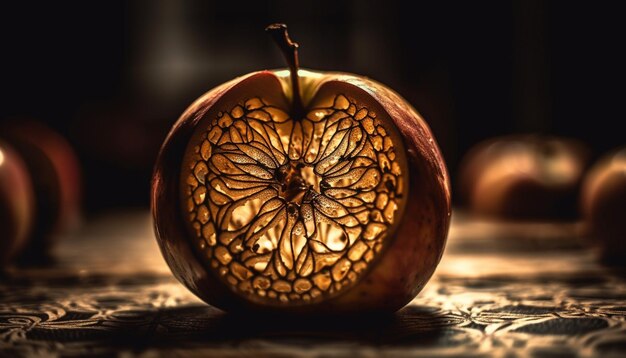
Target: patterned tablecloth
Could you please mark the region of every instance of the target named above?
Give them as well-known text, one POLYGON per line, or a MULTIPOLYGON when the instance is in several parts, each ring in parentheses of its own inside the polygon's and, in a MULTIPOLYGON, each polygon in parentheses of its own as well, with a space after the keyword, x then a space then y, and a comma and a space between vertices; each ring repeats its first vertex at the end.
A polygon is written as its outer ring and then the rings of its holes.
POLYGON ((475 356, 479 355, 582 356, 626 356, 626 280, 623 272, 605 269, 594 262, 594 254, 579 237, 579 226, 574 224, 508 224, 481 222, 456 215, 444 258, 432 280, 413 302, 395 315, 387 317, 360 317, 340 320, 267 317, 244 317, 225 314, 199 301, 172 277, 159 252, 153 237, 149 215, 142 212, 120 214, 99 218, 87 224, 81 232, 63 240, 56 253, 56 263, 46 268, 9 271, 0 281, 0 356, 54 356, 128 354, 179 356, 198 354, 225 356, 375 356, 381 354, 396 356, 475 356))

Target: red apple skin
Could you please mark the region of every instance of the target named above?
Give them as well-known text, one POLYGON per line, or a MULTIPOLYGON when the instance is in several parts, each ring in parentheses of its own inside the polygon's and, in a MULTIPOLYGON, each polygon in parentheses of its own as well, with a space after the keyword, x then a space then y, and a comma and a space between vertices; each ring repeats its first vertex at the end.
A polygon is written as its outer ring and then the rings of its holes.
MULTIPOLYGON (((321 78, 318 94, 325 92, 334 93, 338 89, 349 89, 350 93, 378 113, 387 112, 403 137, 409 169, 409 196, 406 200, 405 213, 393 237, 387 238, 389 245, 355 285, 338 295, 319 302, 305 305, 270 306, 248 300, 236 294, 226 286, 199 256, 192 246, 180 209, 179 190, 180 169, 184 151, 198 122, 205 116, 213 116, 230 102, 235 103, 248 94, 250 86, 266 96, 283 96, 277 71, 260 71, 238 78, 213 89, 194 102, 181 116, 168 135, 162 147, 155 166, 151 194, 155 233, 162 253, 176 278, 195 294, 206 302, 223 310, 302 314, 350 314, 367 312, 384 313, 394 312, 412 300, 430 279, 443 254, 451 217, 450 185, 446 167, 438 147, 427 125, 420 115, 397 94, 383 85, 358 76, 341 73, 314 73, 321 78)), ((301 81, 305 82, 309 79, 300 74, 301 81)))
POLYGON ((28 243, 22 254, 21 260, 28 263, 36 263, 46 259, 59 233, 77 223, 80 210, 80 193, 81 181, 78 160, 70 144, 59 134, 41 123, 30 120, 13 121, 5 126, 2 135, 22 156, 32 179, 35 195, 35 225, 29 237, 28 243))
POLYGON ((608 263, 625 265, 626 253, 626 147, 607 155, 595 164, 589 172, 584 180, 581 198, 581 209, 590 238, 601 250, 602 260, 608 263))
POLYGON ((30 178, 26 166, 17 153, 7 143, 0 141, 0 268, 6 266, 24 246, 33 223, 34 215, 34 195, 30 178))
POLYGON ((589 156, 586 146, 576 140, 536 135, 513 135, 493 139, 480 143, 471 149, 463 159, 459 171, 459 188, 465 203, 471 212, 483 216, 519 220, 569 219, 576 216, 576 199, 582 176, 587 165, 589 156))

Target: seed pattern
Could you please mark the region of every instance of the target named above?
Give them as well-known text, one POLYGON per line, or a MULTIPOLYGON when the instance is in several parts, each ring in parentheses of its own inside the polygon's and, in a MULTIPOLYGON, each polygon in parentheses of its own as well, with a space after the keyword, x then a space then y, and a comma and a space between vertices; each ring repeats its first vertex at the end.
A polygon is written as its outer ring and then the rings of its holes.
POLYGON ((188 165, 182 174, 183 205, 198 248, 212 269, 233 289, 256 301, 275 303, 306 303, 333 295, 354 284, 382 248, 391 226, 400 216, 399 209, 406 190, 400 162, 396 159, 396 147, 387 129, 373 112, 340 94, 331 101, 328 107, 313 108, 303 119, 293 121, 286 112, 255 96, 216 116, 200 138, 190 144, 188 165))

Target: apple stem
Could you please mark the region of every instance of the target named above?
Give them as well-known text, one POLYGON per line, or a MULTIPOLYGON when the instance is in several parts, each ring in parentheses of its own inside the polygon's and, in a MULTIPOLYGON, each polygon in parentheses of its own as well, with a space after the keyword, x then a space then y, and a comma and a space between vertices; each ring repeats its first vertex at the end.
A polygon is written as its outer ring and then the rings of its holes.
POLYGON ((292 41, 289 37, 286 24, 276 23, 266 27, 265 31, 271 36, 282 52, 289 67, 293 94, 292 103, 292 117, 300 119, 304 114, 304 106, 302 102, 298 72, 299 67, 298 48, 298 44, 292 41))

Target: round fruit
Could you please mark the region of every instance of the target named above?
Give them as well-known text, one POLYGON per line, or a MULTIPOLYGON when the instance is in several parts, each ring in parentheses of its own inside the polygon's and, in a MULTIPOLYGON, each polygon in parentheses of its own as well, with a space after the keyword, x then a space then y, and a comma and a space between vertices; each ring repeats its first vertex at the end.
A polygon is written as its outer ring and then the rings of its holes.
POLYGON ((70 145, 62 136, 46 126, 38 122, 26 120, 11 122, 4 127, 2 135, 19 153, 25 162, 33 182, 35 197, 35 223, 22 257, 23 261, 38 262, 46 257, 54 242, 56 234, 67 228, 76 221, 79 215, 80 187, 80 173, 78 161, 70 145))
POLYGON ((574 216, 576 212, 576 196, 588 158, 586 146, 574 140, 535 135, 516 135, 492 139, 479 144, 470 150, 461 163, 459 188, 470 210, 483 215, 520 219, 543 219, 574 216))
POLYGON ((586 177, 583 186, 581 202, 583 214, 593 239, 602 248, 602 256, 605 261, 623 264, 626 256, 626 147, 603 158, 594 166, 586 177))
POLYGON ((0 267, 6 265, 25 244, 33 222, 34 208, 34 198, 31 181, 25 165, 17 153, 13 150, 4 142, 0 142, 0 267))
POLYGON ((203 300, 225 310, 274 310, 303 313, 320 312, 395 311, 414 298, 431 276, 442 255, 450 222, 450 198, 449 181, 442 156, 426 123, 408 103, 389 88, 363 77, 344 73, 327 73, 298 70, 297 45, 289 41, 285 25, 273 25, 267 28, 282 49, 290 65, 289 70, 255 72, 221 85, 202 96, 183 113, 163 144, 155 169, 152 192, 152 207, 157 238, 164 256, 175 276, 203 300))

